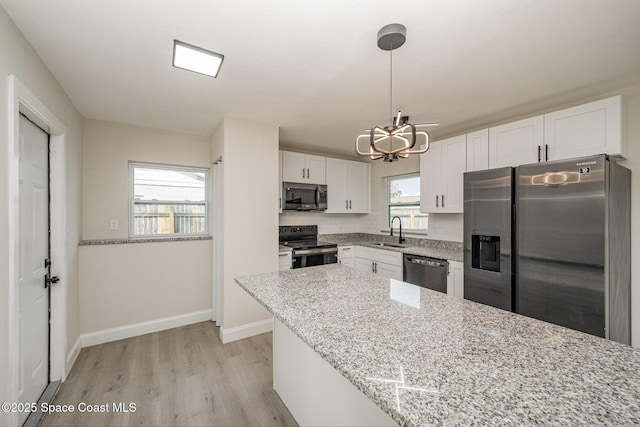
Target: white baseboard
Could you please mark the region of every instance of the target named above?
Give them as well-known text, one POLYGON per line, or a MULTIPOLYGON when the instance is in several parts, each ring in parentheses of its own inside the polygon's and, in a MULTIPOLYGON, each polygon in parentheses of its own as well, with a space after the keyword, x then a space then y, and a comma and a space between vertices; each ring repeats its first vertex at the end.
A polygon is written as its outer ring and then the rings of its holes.
POLYGON ((191 324, 211 320, 211 309, 179 315, 113 328, 82 334, 80 338, 82 348, 109 342, 133 337, 155 332, 166 330, 191 324))
POLYGON ((257 335, 268 332, 273 331, 273 318, 231 328, 225 329, 221 327, 220 332, 220 337, 223 344, 257 335))
POLYGON ((75 342, 67 356, 66 362, 66 366, 65 381, 68 376, 80 352, 81 348, 82 337, 80 335, 75 342))

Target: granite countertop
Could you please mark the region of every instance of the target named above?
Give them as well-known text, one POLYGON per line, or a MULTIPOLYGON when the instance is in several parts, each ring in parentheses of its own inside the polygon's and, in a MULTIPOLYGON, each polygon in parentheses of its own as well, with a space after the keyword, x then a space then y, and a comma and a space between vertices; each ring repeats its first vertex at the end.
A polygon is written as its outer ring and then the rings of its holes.
POLYGON ((383 242, 388 243, 398 243, 398 236, 381 235, 362 233, 346 233, 344 234, 333 234, 319 235, 318 240, 336 243, 341 246, 346 246, 357 245, 399 252, 415 255, 424 256, 452 261, 463 262, 463 246, 462 242, 458 242, 435 240, 411 237, 406 237, 406 241, 401 248, 376 246, 375 243, 383 242))
POLYGON ((452 261, 463 262, 463 255, 462 250, 449 249, 437 248, 425 246, 410 246, 398 248, 385 246, 384 248, 371 243, 354 243, 354 245, 364 246, 373 248, 393 251, 408 254, 428 257, 452 261))
POLYGON ((328 265, 236 278, 238 283, 332 366, 401 425, 638 425, 640 421, 640 350, 593 336, 398 281, 384 278, 341 265, 328 265))
POLYGON ((199 236, 160 237, 146 238, 130 238, 108 239, 101 239, 83 240, 79 242, 79 246, 98 246, 102 245, 125 244, 150 243, 167 242, 193 241, 204 240, 213 240, 212 236, 208 235, 199 236))

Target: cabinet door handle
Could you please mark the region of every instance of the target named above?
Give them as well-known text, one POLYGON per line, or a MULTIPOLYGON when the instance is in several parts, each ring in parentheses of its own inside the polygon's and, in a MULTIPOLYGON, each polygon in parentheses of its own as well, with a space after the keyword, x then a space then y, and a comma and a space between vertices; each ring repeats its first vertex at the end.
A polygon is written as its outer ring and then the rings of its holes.
POLYGON ((445 205, 445 198, 444 194, 441 195, 442 206, 444 209, 445 205))
POLYGON ((372 264, 372 273, 376 273, 375 272, 374 266, 375 264, 373 261, 372 264))
POLYGON ((353 201, 349 200, 349 209, 352 209, 352 202, 353 201))
POLYGON ((307 170, 307 179, 310 179, 310 171, 308 167, 307 170))
POLYGON ((548 144, 545 144, 545 161, 549 161, 548 150, 548 144))
POLYGON ((305 168, 302 168, 302 177, 304 180, 305 176, 305 168))
POLYGON ((348 200, 345 200, 345 209, 348 209, 348 200))
POLYGON ((436 207, 439 207, 439 197, 440 196, 436 195, 436 207))
POLYGON ((538 156, 538 160, 536 161, 541 162, 541 148, 540 144, 537 148, 538 152, 537 150, 538 156))

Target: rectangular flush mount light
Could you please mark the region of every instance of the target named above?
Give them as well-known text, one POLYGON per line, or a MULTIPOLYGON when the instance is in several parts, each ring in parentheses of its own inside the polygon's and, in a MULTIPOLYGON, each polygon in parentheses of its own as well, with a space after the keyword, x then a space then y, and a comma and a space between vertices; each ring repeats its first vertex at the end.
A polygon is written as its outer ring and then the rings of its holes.
POLYGON ((217 77, 219 70, 224 59, 224 55, 185 43, 178 40, 174 40, 173 59, 173 66, 213 77, 217 77))

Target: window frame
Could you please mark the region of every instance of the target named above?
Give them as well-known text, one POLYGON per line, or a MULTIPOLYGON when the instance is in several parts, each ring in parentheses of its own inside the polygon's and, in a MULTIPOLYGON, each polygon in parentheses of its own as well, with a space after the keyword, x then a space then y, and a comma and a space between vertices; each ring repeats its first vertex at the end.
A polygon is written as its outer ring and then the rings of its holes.
MULTIPOLYGON (((210 191, 209 169, 204 167, 190 166, 167 164, 145 162, 129 161, 129 210, 128 219, 129 239, 134 240, 157 239, 187 238, 192 237, 205 237, 210 236, 210 222, 209 218, 210 204, 210 191), (205 210, 204 215, 204 231, 199 233, 183 233, 161 234, 150 234, 138 235, 134 234, 135 214, 135 189, 134 172, 136 167, 152 169, 161 169, 173 171, 179 171, 204 173, 205 210)), ((166 203, 167 204, 180 204, 181 202, 176 203, 171 201, 157 201, 158 204, 166 203)))
MULTIPOLYGON (((385 193, 383 200, 383 209, 381 229, 382 232, 391 232, 390 223, 391 218, 389 214, 390 206, 416 206, 416 203, 395 203, 391 204, 390 199, 391 188, 391 183, 393 180, 410 178, 420 178, 420 172, 408 173, 383 177, 385 193)), ((403 229, 403 235, 408 235, 412 234, 419 235, 427 235, 428 231, 428 227, 425 229, 403 229)), ((420 205, 420 201, 417 204, 419 210, 420 205)), ((424 213, 427 217, 428 217, 428 213, 424 213)), ((422 197, 421 193, 420 197, 422 197)))

